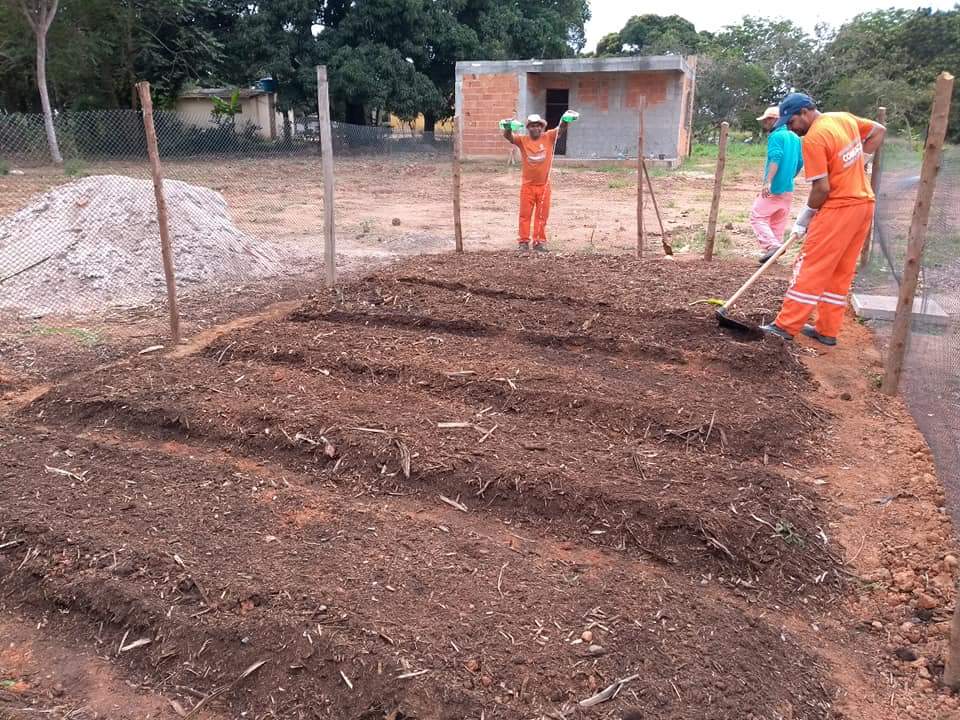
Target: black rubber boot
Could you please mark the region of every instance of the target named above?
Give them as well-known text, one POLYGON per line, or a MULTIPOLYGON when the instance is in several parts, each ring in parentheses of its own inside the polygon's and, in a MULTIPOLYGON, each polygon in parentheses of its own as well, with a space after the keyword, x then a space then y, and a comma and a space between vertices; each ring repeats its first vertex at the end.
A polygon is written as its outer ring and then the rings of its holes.
POLYGON ((808 324, 804 326, 801 332, 805 336, 814 340, 826 346, 832 347, 837 345, 837 338, 823 335, 818 332, 817 331, 814 326, 808 324))
POLYGON ((776 246, 768 250, 760 257, 759 262, 760 266, 764 264, 779 250, 781 246, 776 246))
POLYGON ((533 251, 540 253, 547 253, 550 251, 546 247, 544 243, 535 243, 533 246, 533 251))
POLYGON ((792 341, 794 337, 774 323, 764 325, 760 326, 760 330, 766 334, 769 335, 778 337, 785 341, 792 341))
POLYGON ((523 253, 528 252, 530 247, 528 242, 518 242, 518 252, 523 253))

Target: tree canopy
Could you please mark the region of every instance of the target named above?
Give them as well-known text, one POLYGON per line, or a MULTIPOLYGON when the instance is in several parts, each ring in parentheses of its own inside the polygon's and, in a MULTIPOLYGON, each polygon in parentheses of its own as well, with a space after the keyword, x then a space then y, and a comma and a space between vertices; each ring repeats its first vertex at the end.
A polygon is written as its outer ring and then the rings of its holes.
MULTIPOLYGON (((49 32, 47 73, 52 104, 59 109, 117 108, 134 106, 133 83, 140 78, 151 81, 159 105, 170 102, 187 86, 248 85, 266 75, 278 82, 280 110, 315 111, 315 65, 328 65, 335 117, 369 123, 380 110, 410 119, 423 112, 429 124, 452 113, 456 61, 573 57, 585 48, 584 26, 590 15, 588 0, 258 0, 60 0, 60 10, 49 32)), ((821 28, 812 35, 788 20, 748 17, 715 33, 699 32, 692 22, 680 16, 638 15, 599 42, 596 55, 675 54, 698 56, 697 127, 704 132, 725 119, 743 128, 756 129, 755 116, 793 88, 809 92, 825 109, 842 108, 870 115, 879 103, 888 106, 889 122, 901 129, 923 127, 929 111, 933 78, 943 69, 956 71, 960 62, 960 10, 882 10, 861 14, 838 28, 821 28)), ((32 33, 13 2, 0 2, 0 111, 38 111, 32 33)), ((960 139, 960 100, 955 101, 951 134, 960 139)))
MULTIPOLYGON (((51 30, 49 71, 53 101, 58 108, 113 108, 133 105, 132 84, 138 79, 150 80, 159 104, 172 101, 185 85, 245 85, 268 75, 278 83, 280 109, 309 112, 315 104, 315 65, 327 63, 336 115, 366 122, 377 109, 409 119, 423 112, 429 121, 452 114, 455 62, 468 59, 552 58, 573 56, 583 49, 589 10, 588 0, 261 0, 255 3, 238 0, 61 0, 61 14, 51 30)), ((36 108, 32 42, 24 21, 6 5, 0 4, 0 110, 33 112, 36 108)))
MULTIPOLYGON (((697 129, 704 133, 724 120, 744 129, 758 129, 753 117, 794 89, 808 92, 825 109, 844 109, 871 116, 880 104, 888 107, 888 123, 903 129, 922 127, 928 119, 934 78, 941 70, 956 71, 960 65, 960 7, 945 12, 922 8, 914 10, 881 10, 862 14, 836 29, 822 27, 812 36, 789 20, 749 17, 714 34, 696 31, 693 24, 677 16, 642 15, 631 18, 620 32, 608 35, 598 43, 597 55, 669 54, 698 55, 697 129)), ((952 139, 960 139, 960 99, 955 99, 951 127, 952 139)))

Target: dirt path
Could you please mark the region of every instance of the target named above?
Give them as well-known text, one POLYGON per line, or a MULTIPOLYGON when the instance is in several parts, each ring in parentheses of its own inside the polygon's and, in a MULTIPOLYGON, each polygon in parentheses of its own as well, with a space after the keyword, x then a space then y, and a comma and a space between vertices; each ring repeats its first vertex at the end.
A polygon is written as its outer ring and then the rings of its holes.
MULTIPOLYGON (((574 704, 620 677, 640 673, 618 697, 583 716, 620 717, 629 707, 662 718, 949 718, 957 701, 935 691, 952 597, 950 527, 923 443, 897 400, 885 400, 871 387, 876 363, 863 328, 850 324, 845 347, 823 354, 801 344, 796 355, 773 342, 740 345, 720 335, 707 310, 688 301, 733 289, 745 269, 732 264, 662 263, 598 256, 520 260, 508 255, 422 257, 371 275, 331 297, 323 294, 292 312, 213 334, 191 354, 144 355, 65 381, 0 423, 12 461, 0 478, 0 566, 5 610, 45 624, 32 642, 70 636, 78 647, 132 647, 110 661, 116 672, 189 709, 202 695, 228 687, 211 707, 286 717, 381 718, 578 716, 574 704)), ((782 279, 765 282, 751 301, 755 317, 768 315, 782 289, 782 279)))

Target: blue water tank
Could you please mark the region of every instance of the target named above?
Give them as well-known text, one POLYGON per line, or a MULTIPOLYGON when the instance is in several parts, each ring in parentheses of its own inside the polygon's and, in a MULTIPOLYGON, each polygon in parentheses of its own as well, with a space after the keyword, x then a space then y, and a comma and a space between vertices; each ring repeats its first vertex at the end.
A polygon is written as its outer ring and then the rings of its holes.
POLYGON ((275 93, 277 90, 277 82, 271 77, 266 77, 258 80, 255 87, 259 90, 270 93, 275 93))

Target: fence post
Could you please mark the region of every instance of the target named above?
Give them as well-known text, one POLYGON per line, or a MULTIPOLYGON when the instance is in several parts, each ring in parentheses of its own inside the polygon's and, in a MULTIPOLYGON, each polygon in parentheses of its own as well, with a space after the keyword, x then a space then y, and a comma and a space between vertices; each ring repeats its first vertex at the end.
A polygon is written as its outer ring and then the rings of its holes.
POLYGON ((453 139, 453 204, 455 239, 455 248, 458 253, 463 253, 463 242, 461 216, 461 142, 460 138, 461 126, 461 120, 459 116, 454 116, 453 139))
POLYGON ((324 191, 324 228, 325 250, 325 274, 327 286, 333 288, 336 282, 335 230, 334 213, 334 172, 329 100, 329 91, 326 67, 317 65, 316 69, 317 77, 318 115, 319 132, 321 141, 321 157, 324 191))
POLYGON ((645 97, 641 97, 639 104, 638 158, 637 163, 638 184, 637 195, 637 257, 642 259, 645 240, 645 232, 643 215, 644 199, 644 142, 645 122, 644 118, 645 110, 645 97))
MULTIPOLYGON (((874 215, 874 220, 861 252, 859 268, 863 268, 868 264, 872 250, 873 240, 873 235, 875 231, 879 208, 879 191, 881 179, 881 162, 882 144, 874 154, 870 179, 872 190, 877 199, 874 215)), ((886 121, 886 107, 880 106, 877 112, 877 122, 884 125, 886 121)))
POLYGON ((934 99, 920 176, 920 182, 914 207, 908 237, 907 254, 901 281, 897 306, 887 356, 881 391, 889 396, 895 394, 899 386, 907 344, 909 339, 914 302, 929 218, 931 203, 941 162, 942 150, 948 123, 954 76, 947 72, 943 72, 937 77, 934 99))
POLYGON ((958 584, 955 599, 955 604, 951 628, 951 635, 947 653, 946 663, 943 678, 944 685, 954 691, 960 690, 960 584, 958 584))
POLYGON ((722 183, 725 168, 727 143, 729 127, 729 123, 725 121, 720 124, 720 132, 717 161, 712 201, 710 211, 704 253, 704 260, 711 261, 713 256, 714 249, 722 183))
POLYGON ((149 82, 142 81, 135 84, 141 106, 148 154, 151 166, 160 239, 162 260, 166 284, 171 335, 174 344, 179 343, 181 338, 174 266, 170 240, 167 209, 165 198, 157 138, 154 123, 152 102, 149 82))

